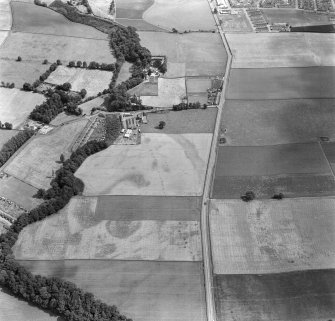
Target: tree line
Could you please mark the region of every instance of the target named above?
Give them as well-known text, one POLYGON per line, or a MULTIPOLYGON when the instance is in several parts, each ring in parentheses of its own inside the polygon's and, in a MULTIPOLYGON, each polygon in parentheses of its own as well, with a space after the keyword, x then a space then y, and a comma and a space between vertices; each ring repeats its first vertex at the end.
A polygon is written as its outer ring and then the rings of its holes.
POLYGON ((44 198, 45 200, 41 205, 27 213, 22 214, 12 225, 5 234, 0 235, 0 284, 8 289, 17 296, 41 308, 47 309, 62 316, 67 320, 74 321, 133 321, 121 315, 116 306, 110 306, 94 298, 93 294, 84 291, 80 289, 74 284, 55 277, 49 278, 38 275, 34 275, 21 266, 14 258, 12 248, 18 238, 20 231, 29 224, 42 220, 46 217, 51 215, 62 209, 70 200, 72 196, 82 193, 84 186, 83 182, 74 176, 75 172, 87 157, 104 149, 108 146, 105 142, 90 141, 72 153, 69 159, 64 161, 62 167, 56 172, 56 176, 51 183, 51 188, 47 190, 39 190, 39 196, 44 198))
POLYGON ((20 131, 19 133, 8 140, 3 146, 0 151, 0 167, 2 167, 13 154, 31 137, 34 135, 34 131, 30 130, 23 130, 25 131, 20 131))

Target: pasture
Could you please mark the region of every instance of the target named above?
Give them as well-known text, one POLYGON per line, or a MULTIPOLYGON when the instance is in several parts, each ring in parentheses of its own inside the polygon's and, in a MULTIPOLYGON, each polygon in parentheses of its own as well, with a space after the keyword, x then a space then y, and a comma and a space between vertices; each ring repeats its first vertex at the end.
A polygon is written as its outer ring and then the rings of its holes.
POLYGON ((93 217, 97 201, 96 197, 86 199, 76 199, 57 214, 49 217, 41 222, 30 225, 21 232, 19 238, 14 247, 14 252, 17 259, 38 260, 90 259, 105 260, 144 260, 167 261, 198 261, 202 260, 201 247, 200 222, 196 221, 170 221, 140 220, 128 221, 105 219, 97 220, 93 217))
POLYGON ((65 260, 67 261, 19 261, 34 274, 59 277, 74 283, 93 294, 99 299, 108 304, 115 305, 119 308, 120 312, 137 321, 168 321, 172 320, 181 321, 206 321, 206 313, 202 270, 201 263, 191 262, 185 262, 119 261, 65 260))
POLYGON ((2 59, 0 62, 0 80, 5 82, 14 83, 16 88, 22 88, 23 84, 27 82, 32 83, 38 79, 50 66, 42 64, 42 61, 38 62, 24 61, 19 62, 12 60, 2 59))
POLYGON ((135 19, 142 19, 143 15, 144 12, 151 6, 152 6, 155 1, 153 0, 116 0, 116 18, 135 19))
POLYGON ((0 3, 0 30, 4 31, 5 30, 11 30, 12 20, 12 15, 10 5, 10 1, 8 0, 1 0, 0 3))
POLYGON ((312 12, 307 12, 302 10, 288 9, 271 8, 262 9, 263 14, 268 23, 288 23, 292 26, 299 26, 318 25, 322 25, 329 24, 329 20, 327 15, 319 14, 312 12))
POLYGON ((135 28, 140 31, 149 31, 162 32, 166 32, 167 30, 151 24, 149 23, 148 23, 142 19, 132 19, 118 18, 114 20, 120 24, 127 27, 130 26, 135 28))
POLYGON ((10 294, 4 289, 0 287, 0 303, 1 307, 0 312, 0 320, 13 321, 61 321, 62 319, 58 316, 34 306, 10 294))
POLYGON ((134 87, 129 90, 128 89, 128 94, 133 95, 135 94, 137 96, 158 96, 158 82, 155 82, 153 83, 149 81, 145 81, 134 87))
MULTIPOLYGON (((172 79, 162 78, 158 78, 158 95, 153 97, 152 93, 155 91, 152 88, 149 92, 149 96, 144 95, 140 97, 142 101, 143 105, 153 107, 165 107, 172 108, 173 105, 181 103, 186 95, 186 91, 185 78, 176 78, 172 79)), ((149 88, 154 87, 153 85, 149 88)))
POLYGON ((170 111, 166 113, 148 113, 147 117, 148 123, 141 125, 141 131, 144 133, 156 133, 173 134, 196 133, 212 133, 214 129, 216 119, 217 109, 215 108, 209 108, 204 110, 205 109, 194 110, 194 109, 178 111, 170 111), (158 129, 156 128, 160 121, 164 121, 166 124, 163 129, 158 129))
POLYGON ((228 86, 227 99, 243 99, 247 100, 256 99, 279 99, 308 98, 312 99, 323 98, 335 98, 335 93, 334 89, 335 85, 335 67, 307 67, 303 68, 271 68, 271 73, 267 68, 241 69, 232 69, 230 75, 230 80, 228 86))
POLYGON ((216 33, 196 33, 180 34, 168 33, 146 32, 138 32, 141 40, 141 44, 150 50, 153 55, 166 55, 168 63, 168 71, 164 77, 176 77, 181 75, 181 71, 185 70, 184 76, 222 76, 224 73, 227 60, 227 56, 220 36, 216 33), (172 71, 169 71, 169 67, 172 64, 178 64, 173 67, 172 71))
POLYGON ((98 96, 100 97, 97 97, 84 103, 79 105, 79 107, 83 110, 83 114, 85 114, 89 115, 91 112, 92 108, 97 107, 101 107, 104 103, 104 99, 102 96, 98 96))
POLYGON ((188 99, 188 103, 194 103, 198 102, 202 105, 204 104, 208 104, 208 97, 207 93, 199 93, 195 94, 188 94, 187 99, 188 99))
POLYGON ((16 89, 0 88, 0 119, 2 123, 7 122, 12 123, 14 128, 18 128, 25 120, 29 115, 32 110, 38 105, 45 101, 45 97, 40 94, 30 92, 26 92, 16 89))
POLYGON ((71 90, 74 91, 80 92, 81 89, 86 89, 87 93, 87 97, 96 95, 104 90, 109 88, 109 84, 111 81, 113 73, 109 71, 97 70, 93 70, 81 68, 72 68, 60 66, 53 72, 52 72, 45 82, 50 83, 56 85, 61 85, 68 81, 71 85, 71 90))
POLYGON ((285 67, 299 67, 322 66, 334 66, 335 64, 335 34, 299 33, 287 33, 264 33, 242 34, 227 34, 227 39, 233 55, 233 68, 262 68, 285 67))
POLYGON ((285 199, 281 201, 271 200, 255 201, 248 203, 237 200, 211 200, 210 211, 210 224, 214 274, 260 274, 286 272, 298 270, 326 269, 335 268, 335 252, 333 246, 335 239, 335 227, 333 223, 335 216, 334 208, 335 204, 335 198, 317 198, 285 199))
POLYGON ((155 0, 153 5, 146 10, 143 15, 143 19, 147 22, 157 26, 169 29, 176 28, 177 30, 182 32, 192 30, 192 31, 205 30, 207 31, 216 29, 215 22, 211 12, 209 4, 206 0, 194 0, 190 1, 186 0, 172 0, 168 1, 162 0, 155 0))
POLYGON ((266 321, 270 320, 287 321, 320 321, 331 320, 335 318, 334 307, 335 297, 334 293, 335 287, 335 274, 334 270, 318 270, 316 271, 307 271, 262 275, 217 275, 214 277, 215 299, 217 315, 218 320, 233 321, 239 320, 248 321, 266 321))
POLYGON ((238 14, 235 15, 231 14, 220 15, 219 18, 223 32, 227 33, 232 32, 232 33, 237 32, 250 32, 254 31, 244 11, 242 10, 238 10, 238 14))
POLYGON ((210 89, 211 87, 211 79, 209 78, 186 78, 186 82, 187 94, 203 93, 203 92, 207 93, 207 89, 210 89))
POLYGON ((14 136, 19 133, 19 131, 13 130, 1 130, 0 133, 0 150, 1 150, 4 144, 8 142, 8 140, 14 136))
MULTIPOLYGON (((60 14, 48 8, 38 6, 33 3, 20 2, 16 1, 12 1, 13 17, 13 31, 18 32, 43 34, 48 35, 63 36, 94 39, 106 40, 108 39, 107 35, 92 27, 82 24, 72 22, 60 14)), ((62 60, 62 57, 58 58, 62 60)))
POLYGON ((32 197, 38 192, 36 188, 23 182, 12 176, 10 177, 0 179, 0 195, 7 198, 11 200, 28 210, 30 210, 36 207, 41 204, 42 200, 32 197))
POLYGON ((329 163, 332 168, 333 172, 335 171, 335 143, 333 142, 331 143, 326 143, 322 144, 322 148, 329 163))
POLYGON ((224 105, 221 124, 222 131, 226 130, 225 136, 227 140, 227 144, 237 146, 250 146, 280 144, 309 142, 318 141, 320 136, 325 136, 333 140, 335 139, 335 130, 334 126, 335 118, 335 99, 294 99, 292 100, 227 100, 224 105))
POLYGON ((116 84, 117 85, 129 79, 131 75, 130 70, 131 64, 127 62, 124 62, 122 65, 122 66, 117 79, 116 84))
POLYGON ((66 158, 71 152, 71 146, 75 139, 81 133, 87 122, 87 118, 68 124, 56 129, 45 135, 41 135, 37 136, 7 164, 5 172, 37 188, 48 188, 52 177, 52 172, 57 170, 61 165, 59 161, 60 155, 63 153, 66 158))
POLYGON ((85 182, 84 195, 134 195, 183 196, 200 196, 202 193, 209 151, 212 138, 212 134, 150 134, 144 133, 140 145, 114 145, 88 158, 76 172, 76 176, 85 182), (93 170, 96 175, 91 175, 93 170))
POLYGON ((88 2, 92 10, 94 15, 102 18, 109 19, 113 20, 113 15, 110 14, 110 7, 111 1, 107 0, 89 0, 88 2))
POLYGON ((2 46, 0 53, 0 58, 10 60, 16 59, 18 55, 18 48, 20 48, 19 53, 22 58, 22 61, 37 61, 42 63, 44 59, 48 59, 51 62, 55 62, 58 58, 65 64, 72 60, 79 60, 88 62, 93 61, 108 63, 112 63, 116 61, 112 54, 107 40, 95 39, 76 38, 75 42, 73 37, 38 34, 34 34, 19 32, 17 32, 10 35, 2 46))

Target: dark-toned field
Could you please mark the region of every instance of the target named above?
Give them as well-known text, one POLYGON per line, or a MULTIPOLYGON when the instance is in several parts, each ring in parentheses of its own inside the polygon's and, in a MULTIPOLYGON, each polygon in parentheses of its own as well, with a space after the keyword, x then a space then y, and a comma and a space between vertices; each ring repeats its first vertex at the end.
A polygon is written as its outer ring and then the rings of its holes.
POLYGON ((178 263, 172 262, 147 262, 135 261, 131 262, 111 261, 69 260, 65 261, 19 261, 33 273, 37 274, 60 277, 76 284, 85 290, 91 292, 98 298, 107 303, 116 305, 121 312, 137 321, 196 321, 206 321, 205 310, 203 278, 201 263, 183 262, 178 263))
POLYGON ((145 133, 161 133, 172 134, 195 133, 212 133, 215 125, 217 110, 216 108, 209 108, 205 110, 202 109, 196 110, 170 111, 166 113, 149 113, 147 117, 149 123, 141 125, 141 131, 145 133), (166 121, 166 126, 162 130, 156 128, 160 121, 166 121))
POLYGON ((233 69, 231 70, 227 96, 228 99, 246 99, 244 100, 271 99, 322 98, 335 98, 335 93, 334 89, 335 85, 335 67, 306 67, 302 68, 272 68, 269 70, 265 68, 257 69, 233 69))
POLYGON ((154 1, 155 0, 122 0, 118 1, 118 0, 116 2, 116 18, 137 19, 142 19, 143 14, 149 7, 153 5, 154 1))
POLYGON ((140 31, 149 31, 162 32, 166 32, 167 30, 151 24, 147 22, 142 19, 132 19, 118 18, 117 17, 116 22, 124 26, 130 26, 135 28, 140 31))
POLYGON ((99 196, 94 216, 94 220, 113 220, 117 221, 136 220, 160 220, 164 221, 168 220, 187 221, 200 221, 201 197, 171 197, 149 196, 99 196))
POLYGON ((54 35, 88 38, 101 39, 108 40, 107 35, 92 27, 83 24, 75 23, 70 21, 62 15, 50 9, 30 3, 12 1, 11 5, 13 14, 13 31, 18 32, 47 34, 54 35))
POLYGON ((333 143, 326 143, 322 144, 322 147, 327 159, 329 162, 332 168, 333 172, 335 171, 335 142, 331 142, 333 143))
POLYGON ((326 136, 333 140, 335 139, 335 99, 293 99, 291 100, 227 100, 224 105, 221 126, 222 130, 227 129, 225 136, 229 145, 251 146, 277 144, 318 141, 321 136, 326 136))
POLYGON ((215 275, 214 280, 216 309, 217 313, 218 321, 267 321, 271 320, 282 321, 327 321, 335 318, 335 274, 334 270, 319 270, 315 271, 309 271, 277 274, 261 275, 215 275))

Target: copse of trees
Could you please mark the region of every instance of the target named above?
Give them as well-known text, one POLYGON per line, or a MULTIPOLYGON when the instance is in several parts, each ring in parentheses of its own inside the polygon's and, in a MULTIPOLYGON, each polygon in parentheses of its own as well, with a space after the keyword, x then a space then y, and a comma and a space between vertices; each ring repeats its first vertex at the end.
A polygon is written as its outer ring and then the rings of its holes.
POLYGON ((8 140, 3 146, 0 151, 0 167, 4 165, 11 156, 25 143, 28 139, 34 135, 34 131, 30 130, 23 130, 25 131, 20 131, 19 133, 8 140))
POLYGON ((4 83, 6 82, 2 81, 1 82, 0 88, 1 87, 12 89, 15 88, 15 84, 13 83, 8 83, 10 82, 4 83))
POLYGON ((115 115, 108 115, 105 120, 106 138, 105 138, 107 145, 108 145, 112 144, 119 135, 121 130, 121 122, 119 118, 115 115))
MULTIPOLYGON (((178 111, 190 109, 200 109, 201 107, 201 106, 200 102, 197 102, 193 103, 182 103, 175 105, 173 105, 173 109, 174 111, 178 111)), ((207 106, 205 103, 203 106, 204 110, 207 106)))
POLYGON ((7 122, 6 122, 3 124, 0 120, 0 129, 3 129, 10 130, 14 127, 13 126, 11 123, 7 122))

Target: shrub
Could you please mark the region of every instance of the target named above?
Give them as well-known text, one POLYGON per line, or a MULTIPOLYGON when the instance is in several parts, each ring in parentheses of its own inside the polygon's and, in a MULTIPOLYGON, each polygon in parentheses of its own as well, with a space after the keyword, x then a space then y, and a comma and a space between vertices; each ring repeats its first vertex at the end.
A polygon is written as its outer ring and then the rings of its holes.
POLYGON ((255 195, 254 192, 250 191, 247 191, 246 194, 241 196, 241 199, 246 202, 247 202, 251 201, 255 199, 255 195))

